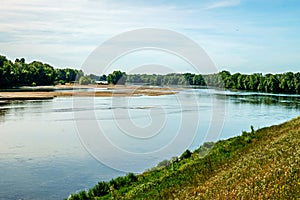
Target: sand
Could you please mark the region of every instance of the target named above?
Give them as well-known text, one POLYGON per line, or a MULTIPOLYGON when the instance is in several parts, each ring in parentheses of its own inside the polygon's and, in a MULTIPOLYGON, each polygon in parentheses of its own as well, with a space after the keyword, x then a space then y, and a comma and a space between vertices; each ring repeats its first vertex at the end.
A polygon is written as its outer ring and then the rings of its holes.
POLYGON ((30 87, 22 87, 22 88, 0 91, 0 100, 34 100, 51 99, 57 97, 73 97, 77 96, 84 97, 103 97, 126 96, 139 96, 143 95, 148 96, 152 96, 169 95, 176 94, 176 91, 170 88, 166 88, 145 86, 129 86, 119 85, 115 86, 111 85, 90 85, 86 86, 76 85, 60 85, 56 86, 52 86, 30 87), (91 91, 85 91, 81 89, 91 89, 91 91))

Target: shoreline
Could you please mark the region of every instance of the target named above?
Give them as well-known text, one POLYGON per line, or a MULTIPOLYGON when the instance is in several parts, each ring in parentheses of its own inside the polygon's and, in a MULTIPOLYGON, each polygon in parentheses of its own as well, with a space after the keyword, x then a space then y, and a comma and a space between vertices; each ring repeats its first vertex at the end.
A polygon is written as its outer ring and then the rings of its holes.
POLYGON ((203 144, 197 149, 192 152, 187 150, 180 155, 169 160, 164 160, 150 170, 137 174, 131 173, 106 181, 100 181, 94 187, 70 194, 67 200, 88 199, 108 199, 112 197, 126 199, 158 199, 162 197, 165 199, 197 199, 223 199, 230 193, 229 199, 248 199, 251 197, 258 199, 263 196, 267 199, 271 198, 280 199, 292 199, 298 195, 297 184, 299 181, 299 176, 294 175, 299 171, 297 160, 297 151, 300 148, 290 148, 299 146, 300 120, 300 116, 276 125, 268 126, 248 132, 243 132, 237 136, 214 142, 207 142, 203 144), (275 186, 279 190, 274 190, 275 186))
MULTIPOLYGON (((43 86, 39 86, 33 87, 27 86, 12 88, 0 89, 0 101, 19 100, 41 100, 52 99, 58 97, 77 97, 75 96, 84 97, 111 97, 146 96, 151 96, 172 95, 177 94, 180 90, 191 89, 191 88, 179 86, 178 87, 174 86, 164 87, 145 85, 92 85, 65 84, 67 85, 43 86)), ((265 93, 246 91, 236 91, 241 96, 261 96, 298 97, 300 94, 287 94, 265 93)), ((230 90, 228 90, 229 93, 222 94, 227 96, 231 96, 230 92, 233 92, 230 90)), ((218 90, 218 88, 210 88, 214 89, 218 90)))
POLYGON ((138 96, 151 96, 172 95, 178 93, 169 88, 160 88, 145 86, 136 86, 132 85, 128 86, 124 85, 89 85, 85 86, 79 85, 58 85, 56 86, 48 86, 30 87, 26 87, 7 89, 0 90, 0 100, 4 101, 11 100, 41 100, 52 99, 58 97, 115 97, 138 96), (89 89, 103 89, 103 91, 81 91, 83 90, 87 90, 89 89))

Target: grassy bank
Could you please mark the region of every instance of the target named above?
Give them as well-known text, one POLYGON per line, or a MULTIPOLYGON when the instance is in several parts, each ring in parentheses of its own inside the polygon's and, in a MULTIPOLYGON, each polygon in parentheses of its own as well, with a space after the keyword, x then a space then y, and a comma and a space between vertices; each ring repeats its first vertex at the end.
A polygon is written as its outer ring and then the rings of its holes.
POLYGON ((156 167, 140 175, 128 174, 127 176, 114 179, 108 182, 100 182, 92 189, 71 195, 69 199, 296 199, 300 198, 300 130, 300 117, 279 125, 260 129, 256 131, 244 132, 240 136, 217 142, 213 145, 212 143, 206 143, 194 152, 186 151, 178 158, 162 162, 156 167))

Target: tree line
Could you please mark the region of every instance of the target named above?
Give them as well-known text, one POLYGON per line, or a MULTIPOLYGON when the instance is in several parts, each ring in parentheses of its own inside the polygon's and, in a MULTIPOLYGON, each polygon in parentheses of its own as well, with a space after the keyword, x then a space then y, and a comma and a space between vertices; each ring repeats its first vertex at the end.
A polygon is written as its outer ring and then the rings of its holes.
POLYGON ((291 72, 288 72, 280 74, 267 74, 263 75, 262 73, 246 74, 237 73, 233 74, 227 71, 221 71, 221 72, 214 74, 205 75, 188 73, 180 74, 175 73, 164 75, 160 75, 152 74, 154 75, 144 74, 135 74, 126 76, 126 83, 138 84, 161 85, 178 85, 203 86, 223 88, 229 89, 244 90, 258 92, 277 93, 281 93, 300 94, 300 72, 295 73, 291 72))
POLYGON ((6 88, 18 86, 26 86, 47 85, 62 84, 74 82, 84 76, 83 71, 75 69, 68 68, 62 69, 56 69, 48 64, 37 61, 34 61, 30 63, 26 63, 24 58, 17 59, 13 62, 5 57, 0 55, 0 88, 6 88))
POLYGON ((237 73, 233 74, 227 71, 222 71, 218 73, 205 75, 189 73, 178 74, 174 73, 164 75, 154 74, 127 74, 118 70, 106 75, 93 75, 95 74, 84 75, 84 71, 80 70, 68 68, 62 69, 56 69, 48 64, 37 61, 26 63, 24 58, 18 59, 13 62, 9 60, 4 56, 0 56, 0 88, 5 88, 9 87, 22 86, 50 85, 70 83, 78 81, 79 84, 89 84, 94 83, 97 81, 106 81, 110 84, 140 84, 160 86, 169 85, 194 86, 203 86, 214 87, 238 90, 244 90, 257 92, 280 93, 300 94, 300 72, 295 73, 291 72, 288 72, 280 74, 267 74, 263 75, 262 73, 246 74, 237 73))

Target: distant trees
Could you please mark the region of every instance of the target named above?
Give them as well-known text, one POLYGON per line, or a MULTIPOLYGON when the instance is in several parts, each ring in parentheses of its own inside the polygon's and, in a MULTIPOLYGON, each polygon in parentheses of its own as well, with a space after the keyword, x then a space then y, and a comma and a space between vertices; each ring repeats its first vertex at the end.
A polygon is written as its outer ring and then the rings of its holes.
POLYGON ((127 83, 141 84, 160 85, 205 85, 205 82, 202 75, 199 74, 197 75, 189 73, 181 74, 172 73, 172 74, 163 75, 159 75, 153 74, 152 75, 148 74, 139 74, 127 75, 126 80, 127 83))
POLYGON ((100 76, 93 74, 84 77, 84 71, 70 68, 60 69, 55 69, 48 64, 37 61, 26 63, 24 58, 17 59, 13 62, 9 60, 4 56, 0 55, 0 88, 19 86, 49 85, 71 83, 79 80, 79 84, 87 84, 94 83, 94 81, 108 81, 109 84, 123 84, 127 83, 138 84, 156 85, 160 86, 164 85, 205 86, 259 92, 280 93, 300 94, 300 72, 295 73, 291 72, 280 74, 267 74, 255 73, 250 75, 238 73, 232 74, 225 70, 218 73, 205 75, 188 73, 181 74, 173 73, 164 75, 148 74, 132 74, 128 75, 124 72, 118 70, 106 76, 105 74, 100 76))
POLYGON ((18 86, 26 86, 47 85, 51 85, 59 83, 62 84, 73 82, 85 74, 80 70, 72 69, 68 68, 64 69, 55 69, 48 64, 43 63, 38 61, 34 61, 30 63, 25 63, 25 58, 16 59, 14 63, 5 57, 0 55, 0 88, 4 88, 18 86))
POLYGON ((86 76, 88 77, 94 81, 99 81, 101 77, 97 75, 93 74, 90 74, 86 76))
POLYGON ((107 76, 105 74, 99 77, 99 81, 107 81, 107 76))
POLYGON ((165 75, 147 74, 139 74, 127 75, 126 80, 127 83, 139 84, 162 85, 176 85, 205 86, 232 89, 252 91, 256 92, 281 93, 300 94, 300 72, 295 73, 289 72, 281 74, 268 74, 264 75, 260 73, 256 73, 248 75, 239 73, 232 74, 227 71, 221 71, 220 73, 214 74, 205 75, 188 73, 182 74, 176 74, 174 73, 165 75))
POLYGON ((91 76, 81 76, 79 80, 79 84, 82 85, 86 85, 91 84, 96 82, 91 78, 89 77, 91 76))
MULTIPOLYGON (((260 73, 256 73, 249 75, 242 74, 238 73, 231 75, 229 72, 223 71, 218 74, 210 75, 205 75, 206 78, 210 79, 215 76, 220 76, 223 82, 224 88, 231 89, 245 90, 258 92, 279 93, 283 93, 300 94, 299 86, 300 84, 300 74, 298 71, 297 73, 289 72, 281 74, 268 74, 264 75, 260 73)), ((219 87, 219 83, 215 81, 210 81, 208 85, 211 86, 219 87)))
POLYGON ((84 74, 82 70, 73 69, 69 68, 64 68, 66 69, 56 69, 55 72, 56 74, 55 83, 59 83, 62 84, 75 82, 75 81, 80 79, 81 76, 84 76, 84 74))
POLYGON ((107 76, 107 80, 109 84, 117 84, 124 85, 126 81, 126 73, 124 72, 122 72, 118 70, 119 71, 115 71, 107 76))

